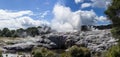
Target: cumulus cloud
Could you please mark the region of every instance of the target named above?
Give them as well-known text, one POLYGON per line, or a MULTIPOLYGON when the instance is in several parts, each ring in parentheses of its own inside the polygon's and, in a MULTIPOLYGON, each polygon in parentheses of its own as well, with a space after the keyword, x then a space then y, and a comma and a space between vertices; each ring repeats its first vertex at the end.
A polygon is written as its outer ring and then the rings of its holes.
POLYGON ((97 17, 97 20, 102 22, 107 21, 108 21, 107 17, 103 16, 99 16, 101 17, 97 17))
POLYGON ((83 2, 85 0, 74 0, 76 4, 83 2))
POLYGON ((91 3, 83 3, 81 6, 81 8, 86 8, 91 6, 91 3))
POLYGON ((63 6, 59 4, 56 4, 53 10, 54 18, 52 21, 52 28, 60 32, 67 32, 80 30, 81 25, 94 25, 95 21, 96 19, 97 21, 96 17, 97 17, 94 11, 93 10, 89 11, 85 11, 79 10, 75 12, 72 12, 70 8, 68 7, 63 6))
POLYGON ((101 21, 107 20, 107 18, 103 16, 101 16, 97 19, 101 21))
POLYGON ((1 8, 0 13, 0 27, 1 29, 6 27, 10 29, 24 28, 26 28, 32 26, 39 26, 43 24, 50 24, 46 21, 42 20, 35 20, 29 16, 34 15, 33 12, 28 10, 24 11, 17 11, 3 10, 1 8))
POLYGON ((90 0, 92 1, 92 5, 93 7, 106 8, 111 2, 111 0, 90 0))
POLYGON ((94 25, 96 20, 97 15, 96 14, 93 10, 88 11, 84 11, 80 10, 78 12, 81 18, 80 18, 82 22, 82 25, 94 25))
POLYGON ((108 18, 104 16, 100 16, 98 17, 97 15, 96 20, 97 18, 96 22, 99 22, 95 24, 98 25, 106 25, 111 24, 111 21, 107 19, 108 18))
MULTIPOLYGON (((92 2, 90 3, 85 3, 81 4, 81 8, 84 8, 92 6, 93 7, 103 8, 107 8, 109 6, 107 5, 111 5, 109 4, 113 1, 111 0, 89 0, 92 2)), ((78 1, 77 3, 79 3, 78 1)), ((76 2, 75 1, 75 3, 76 3, 76 2)))

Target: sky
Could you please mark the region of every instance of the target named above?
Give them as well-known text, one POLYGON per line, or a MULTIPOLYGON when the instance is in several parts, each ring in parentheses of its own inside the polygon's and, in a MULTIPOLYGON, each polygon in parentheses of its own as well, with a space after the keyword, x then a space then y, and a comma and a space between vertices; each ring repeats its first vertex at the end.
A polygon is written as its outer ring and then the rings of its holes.
POLYGON ((104 13, 108 6, 111 2, 111 0, 0 0, 0 29, 2 29, 6 27, 10 29, 13 29, 24 28, 36 26, 47 25, 58 31, 62 32, 63 31, 70 31, 79 30, 82 24, 83 25, 105 25, 110 24, 110 21, 109 21, 104 13))

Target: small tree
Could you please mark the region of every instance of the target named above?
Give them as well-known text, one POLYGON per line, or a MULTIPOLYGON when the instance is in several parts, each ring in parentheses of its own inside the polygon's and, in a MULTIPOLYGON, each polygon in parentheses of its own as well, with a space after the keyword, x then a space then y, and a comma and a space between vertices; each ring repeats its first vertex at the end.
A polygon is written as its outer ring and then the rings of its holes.
POLYGON ((4 28, 2 31, 2 36, 5 37, 11 37, 11 32, 8 28, 4 28))
POLYGON ((17 36, 21 37, 25 37, 26 35, 25 34, 25 30, 22 28, 18 29, 16 31, 17 36))
POLYGON ((33 37, 39 34, 38 29, 35 27, 30 27, 26 29, 28 35, 33 36, 33 37))
POLYGON ((11 30, 11 35, 12 33, 11 37, 18 37, 17 32, 15 30, 11 30))

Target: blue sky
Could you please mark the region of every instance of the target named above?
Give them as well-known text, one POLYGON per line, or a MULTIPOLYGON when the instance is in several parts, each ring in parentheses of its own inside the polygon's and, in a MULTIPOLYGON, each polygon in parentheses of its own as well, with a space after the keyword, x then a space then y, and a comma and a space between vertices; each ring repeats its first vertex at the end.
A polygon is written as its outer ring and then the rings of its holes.
MULTIPOLYGON (((107 10, 107 4, 110 3, 111 0, 102 0, 104 1, 98 0, 0 0, 0 11, 1 9, 0 13, 3 15, 6 15, 6 13, 8 17, 11 17, 12 13, 14 15, 13 13, 17 14, 17 13, 21 13, 16 16, 16 18, 10 18, 12 19, 8 18, 9 20, 10 20, 15 19, 13 20, 22 19, 20 18, 24 19, 21 21, 20 20, 21 24, 25 23, 25 24, 30 25, 37 26, 33 24, 35 23, 36 24, 35 22, 41 22, 43 21, 43 23, 46 22, 50 23, 53 19, 55 19, 56 16, 55 15, 56 12, 53 13, 54 9, 55 11, 55 6, 59 4, 61 6, 63 6, 63 8, 69 8, 71 13, 73 13, 79 11, 84 11, 82 12, 88 11, 88 12, 92 10, 95 15, 98 16, 96 17, 102 21, 97 21, 97 24, 108 24, 109 22, 105 20, 106 18, 104 12, 106 8, 107 10), (28 20, 26 24, 25 22, 26 22, 25 19, 29 20, 29 21, 28 23, 28 20), (19 12, 25 12, 21 14, 22 13, 19 12), (30 20, 33 20, 34 22, 31 21, 30 20), (20 15, 22 16, 17 16, 19 15, 22 14, 20 15), (40 21, 41 19, 42 21, 40 21), (24 20, 24 22, 23 21, 24 20)), ((7 17, 3 22, 2 20, 6 17, 1 16, 3 17, 0 17, 1 22, 2 22, 6 23, 7 24, 11 24, 12 22, 11 23, 7 23, 7 21, 8 21, 7 19, 6 21, 7 17)), ((0 27, 3 27, 1 28, 6 27, 8 27, 6 26, 8 25, 4 26, 5 24, 3 25, 0 25, 0 27)), ((40 25, 42 23, 36 23, 40 25)), ((62 10, 57 10, 58 12, 62 10)), ((19 24, 21 27, 23 26, 19 24)), ((15 25, 11 27, 17 26, 15 25)))
MULTIPOLYGON (((30 10, 34 12, 35 13, 42 13, 46 11, 50 11, 50 14, 48 15, 52 14, 52 12, 53 8, 56 3, 60 3, 67 7, 70 7, 72 11, 76 11, 80 9, 83 10, 89 10, 93 9, 96 13, 96 14, 100 16, 103 15, 104 15, 105 8, 94 8, 88 7, 90 8, 81 9, 80 6, 82 3, 80 3, 76 4, 74 0, 0 0, 0 9, 12 10, 15 11, 26 10, 30 10)), ((87 3, 92 2, 89 0, 85 0, 84 3, 88 2, 87 3)), ((50 17, 47 19, 52 19, 52 17, 48 16, 45 18, 50 17)))
MULTIPOLYGON (((50 11, 50 14, 54 6, 57 1, 58 0, 0 0, 0 9, 10 10, 15 11, 28 10, 30 10, 37 14, 42 13, 46 11, 50 11)), ((49 19, 53 17, 49 16, 48 16, 49 19)), ((46 18, 47 18, 47 17, 46 16, 46 18)))
MULTIPOLYGON (((76 11, 80 9, 83 10, 89 10, 93 9, 96 13, 96 14, 100 16, 103 15, 104 15, 105 8, 92 7, 90 7, 82 9, 81 9, 80 5, 83 3, 80 3, 76 4, 74 0, 68 0, 70 1, 66 0, 65 1, 65 6, 67 6, 71 8, 73 10, 71 11, 76 11)), ((84 3, 90 3, 92 1, 88 0, 84 0, 83 4, 84 3)))
POLYGON ((51 8, 55 5, 53 4, 56 3, 56 0, 0 0, 0 8, 3 9, 16 10, 29 10, 36 11, 36 8, 42 8, 39 10, 43 11, 53 9, 51 8))

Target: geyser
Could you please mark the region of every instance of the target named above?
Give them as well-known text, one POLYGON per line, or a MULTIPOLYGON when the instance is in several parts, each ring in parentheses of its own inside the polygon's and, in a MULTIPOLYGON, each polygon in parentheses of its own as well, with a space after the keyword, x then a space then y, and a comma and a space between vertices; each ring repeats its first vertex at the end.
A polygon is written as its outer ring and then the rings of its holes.
POLYGON ((54 7, 53 11, 54 17, 54 18, 51 23, 52 29, 53 29, 59 32, 69 32, 80 31, 81 30, 81 26, 84 25, 93 25, 95 22, 97 16, 96 15, 94 11, 93 10, 87 11, 77 10, 79 11, 72 12, 70 8, 68 7, 63 6, 59 4, 56 4, 54 7))

